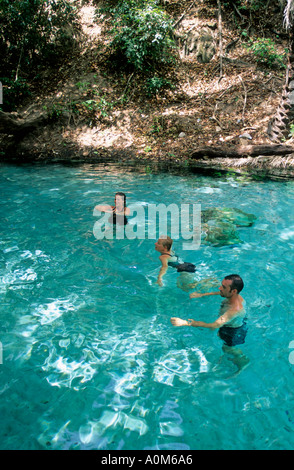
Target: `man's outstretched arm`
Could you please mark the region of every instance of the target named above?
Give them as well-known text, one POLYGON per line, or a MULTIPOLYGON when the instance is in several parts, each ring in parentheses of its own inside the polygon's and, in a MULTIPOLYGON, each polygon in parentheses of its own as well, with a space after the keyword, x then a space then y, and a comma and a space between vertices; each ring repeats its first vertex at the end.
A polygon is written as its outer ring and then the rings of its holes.
POLYGON ((173 317, 170 319, 173 326, 190 326, 203 328, 216 329, 220 328, 222 326, 230 320, 231 314, 232 313, 229 309, 225 314, 222 315, 218 318, 214 322, 208 323, 201 321, 197 321, 192 319, 184 320, 180 318, 176 317, 173 317))
POLYGON ((219 290, 218 292, 206 293, 202 293, 194 292, 189 295, 190 298, 199 298, 205 296, 220 295, 220 294, 219 290))

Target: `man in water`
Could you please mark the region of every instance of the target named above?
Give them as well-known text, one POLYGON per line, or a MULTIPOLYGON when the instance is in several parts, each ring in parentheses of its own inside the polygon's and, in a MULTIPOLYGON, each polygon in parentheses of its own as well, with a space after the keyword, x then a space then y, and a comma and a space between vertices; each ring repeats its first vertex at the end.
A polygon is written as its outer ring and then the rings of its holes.
POLYGON ((239 293, 243 290, 244 283, 240 276, 236 274, 232 274, 225 277, 222 282, 218 292, 206 293, 201 294, 196 292, 190 294, 190 298, 197 298, 212 295, 219 295, 224 298, 220 310, 220 316, 214 322, 208 323, 201 321, 196 321, 192 319, 185 320, 175 317, 171 318, 171 323, 175 326, 189 326, 213 329, 218 329, 219 336, 224 341, 223 350, 232 356, 232 360, 240 371, 243 368, 249 363, 248 359, 237 346, 244 343, 247 331, 245 311, 244 304, 246 303, 239 293))

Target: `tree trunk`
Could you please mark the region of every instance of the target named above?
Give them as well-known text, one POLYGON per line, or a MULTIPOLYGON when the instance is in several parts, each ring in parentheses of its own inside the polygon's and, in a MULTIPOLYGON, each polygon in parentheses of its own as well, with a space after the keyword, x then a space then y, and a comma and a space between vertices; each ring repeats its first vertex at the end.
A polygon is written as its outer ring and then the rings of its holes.
POLYGON ((290 33, 289 46, 288 63, 286 73, 286 79, 282 94, 281 101, 276 112, 276 113, 270 121, 268 125, 267 133, 268 133, 270 139, 274 142, 280 142, 286 137, 288 137, 289 131, 289 126, 294 117, 294 35, 292 31, 290 33))
POLYGON ((191 158, 195 159, 208 158, 240 158, 248 156, 252 157, 265 156, 281 156, 285 155, 294 154, 294 147, 287 145, 253 145, 248 146, 241 146, 233 148, 229 148, 205 147, 201 148, 195 151, 191 154, 191 158))

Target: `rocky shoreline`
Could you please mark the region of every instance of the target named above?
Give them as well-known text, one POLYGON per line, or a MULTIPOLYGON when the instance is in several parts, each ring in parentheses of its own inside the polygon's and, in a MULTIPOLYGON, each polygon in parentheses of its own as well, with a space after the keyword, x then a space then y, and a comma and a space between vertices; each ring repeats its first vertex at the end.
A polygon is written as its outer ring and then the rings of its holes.
POLYGON ((135 150, 127 149, 115 149, 105 150, 98 152, 96 148, 54 149, 49 152, 43 151, 32 151, 28 148, 22 147, 17 151, 13 151, 1 156, 0 161, 3 163, 8 163, 16 165, 23 164, 42 164, 46 165, 55 164, 71 165, 94 164, 100 164, 104 165, 119 164, 125 167, 142 170, 147 172, 172 171, 178 172, 209 173, 214 171, 226 173, 230 172, 276 178, 287 179, 294 178, 294 153, 287 156, 266 156, 234 158, 213 158, 205 157, 195 160, 187 155, 177 158, 169 156, 158 158, 138 155, 135 150))

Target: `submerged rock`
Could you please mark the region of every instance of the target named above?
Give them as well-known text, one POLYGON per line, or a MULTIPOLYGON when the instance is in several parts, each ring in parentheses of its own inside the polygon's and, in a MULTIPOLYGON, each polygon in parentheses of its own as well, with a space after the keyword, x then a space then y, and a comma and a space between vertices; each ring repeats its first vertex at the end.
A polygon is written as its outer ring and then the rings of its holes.
POLYGON ((239 209, 233 208, 212 208, 201 211, 202 235, 202 243, 206 245, 218 246, 233 245, 243 243, 239 236, 237 229, 239 227, 251 227, 257 218, 255 215, 246 213, 239 209))
POLYGON ((240 238, 236 230, 236 226, 228 221, 216 220, 208 220, 206 223, 202 224, 202 243, 206 245, 219 246, 233 245, 243 243, 240 238))
POLYGON ((252 226, 257 218, 255 215, 246 213, 239 209, 233 208, 221 208, 223 209, 216 208, 213 208, 202 211, 201 215, 201 219, 202 223, 206 223, 210 220, 219 220, 226 221, 230 222, 238 227, 245 227, 252 226))

